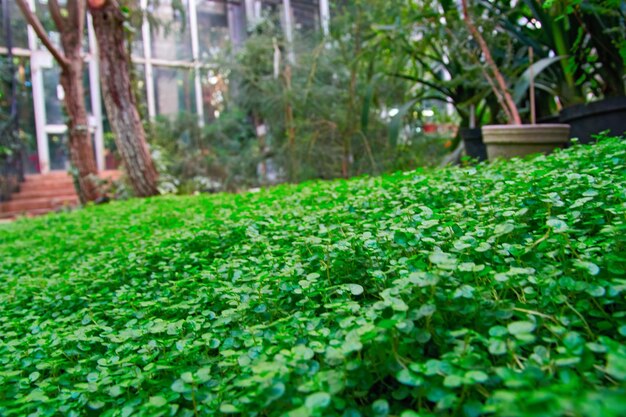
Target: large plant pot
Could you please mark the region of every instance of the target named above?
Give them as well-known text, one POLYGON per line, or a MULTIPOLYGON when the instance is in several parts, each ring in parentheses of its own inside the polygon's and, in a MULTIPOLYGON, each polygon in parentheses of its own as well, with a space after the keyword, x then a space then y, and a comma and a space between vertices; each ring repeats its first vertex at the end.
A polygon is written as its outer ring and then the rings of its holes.
POLYGON ((562 110, 559 119, 561 123, 567 123, 571 125, 570 138, 578 138, 580 143, 590 143, 596 140, 591 136, 610 129, 610 133, 614 135, 623 135, 626 130, 626 97, 614 97, 598 101, 569 107, 562 110))
POLYGON ((463 141, 466 154, 470 157, 479 161, 483 161, 487 160, 487 153, 485 145, 483 142, 482 132, 481 128, 464 128, 460 130, 460 135, 463 141))
POLYGON ((542 124, 538 125, 491 125, 482 127, 483 140, 486 146, 489 161, 499 158, 508 159, 514 157, 522 157, 530 154, 539 153, 549 153, 556 148, 561 148, 565 146, 569 139, 570 126, 566 124, 542 124))

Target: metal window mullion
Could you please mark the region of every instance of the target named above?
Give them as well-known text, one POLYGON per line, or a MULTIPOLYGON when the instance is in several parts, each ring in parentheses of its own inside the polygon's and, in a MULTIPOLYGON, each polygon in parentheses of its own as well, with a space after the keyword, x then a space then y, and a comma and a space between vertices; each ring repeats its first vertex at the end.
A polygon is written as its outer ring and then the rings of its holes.
POLYGON ((197 19, 197 15, 196 0, 189 0, 189 20, 191 33, 192 51, 195 77, 194 78, 194 85, 196 105, 196 110, 198 117, 198 122, 201 127, 204 125, 204 112, 202 95, 201 75, 199 57, 199 37, 197 19))
POLYGON ((62 135, 66 133, 67 133, 68 128, 66 124, 48 124, 45 130, 47 134, 62 135))
MULTIPOLYGON (((12 53, 14 57, 30 57, 31 53, 30 49, 26 49, 12 46, 12 53)), ((4 47, 5 46, 0 46, 0 55, 8 55, 8 48, 4 47)))
POLYGON ((328 0, 319 0, 320 14, 320 18, 321 22, 322 32, 324 36, 328 36, 330 33, 330 9, 328 0))
POLYGON ((94 136, 96 160, 99 172, 105 169, 104 147, 103 116, 101 101, 101 97, 98 52, 98 46, 96 41, 96 37, 91 15, 88 12, 87 17, 88 34, 90 57, 88 64, 92 115, 95 121, 95 129, 94 136))
POLYGON ((147 7, 147 0, 141 0, 140 6, 143 14, 142 29, 145 65, 145 71, 146 89, 148 112, 150 119, 154 119, 156 115, 156 109, 154 85, 153 68, 152 63, 151 38, 150 25, 146 15, 147 7))
POLYGON ((293 28, 292 11, 291 4, 290 0, 283 0, 283 4, 284 22, 285 25, 284 29, 285 33, 285 38, 287 42, 287 53, 288 61, 293 64, 295 61, 295 56, 293 48, 293 28))
MULTIPOLYGON (((31 76, 35 124, 37 147, 40 173, 45 173, 49 172, 49 153, 48 140, 46 130, 46 121, 45 98, 43 84, 43 76, 39 56, 48 51, 37 51, 37 35, 29 24, 27 29, 29 48, 31 51, 31 76)), ((28 3, 31 10, 35 13, 36 9, 34 0, 29 0, 28 3)))

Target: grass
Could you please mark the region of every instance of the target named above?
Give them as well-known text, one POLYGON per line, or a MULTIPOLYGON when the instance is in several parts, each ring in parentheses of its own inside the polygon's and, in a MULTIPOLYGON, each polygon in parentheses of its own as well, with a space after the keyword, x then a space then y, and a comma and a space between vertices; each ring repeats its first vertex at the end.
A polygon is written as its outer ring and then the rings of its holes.
POLYGON ((626 416, 626 142, 608 138, 595 146, 579 147, 530 160, 433 171, 415 171, 374 178, 280 186, 258 193, 135 200, 0 225, 0 416, 200 416, 229 414, 247 416, 375 416, 626 416))

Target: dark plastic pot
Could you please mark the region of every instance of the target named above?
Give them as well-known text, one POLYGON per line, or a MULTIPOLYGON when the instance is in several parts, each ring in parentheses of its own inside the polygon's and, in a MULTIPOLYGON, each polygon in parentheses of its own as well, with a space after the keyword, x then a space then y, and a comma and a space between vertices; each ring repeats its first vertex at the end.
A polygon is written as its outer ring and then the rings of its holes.
POLYGON ((576 105, 563 109, 560 114, 560 122, 570 124, 571 128, 570 134, 570 138, 578 138, 580 143, 590 143, 596 140, 591 136, 610 129, 611 135, 623 135, 626 130, 626 97, 614 97, 586 104, 576 105))
POLYGON ((479 161, 483 161, 487 160, 487 152, 485 144, 483 143, 482 132, 481 128, 464 128, 460 130, 460 134, 463 141, 466 153, 470 157, 479 161))
POLYGON ((537 123, 540 124, 552 124, 559 123, 559 116, 557 113, 556 115, 552 115, 543 117, 537 120, 537 123))

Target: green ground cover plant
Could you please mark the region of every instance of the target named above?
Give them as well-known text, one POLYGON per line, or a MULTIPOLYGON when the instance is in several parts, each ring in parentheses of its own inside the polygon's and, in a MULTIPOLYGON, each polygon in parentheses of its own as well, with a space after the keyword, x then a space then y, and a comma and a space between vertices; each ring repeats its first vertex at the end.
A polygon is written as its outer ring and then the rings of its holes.
POLYGON ((594 146, 580 146, 533 159, 433 171, 421 170, 384 176, 280 186, 255 193, 129 200, 0 226, 0 416, 277 416, 412 417, 423 416, 625 416, 626 407, 626 142, 607 138, 594 146))

